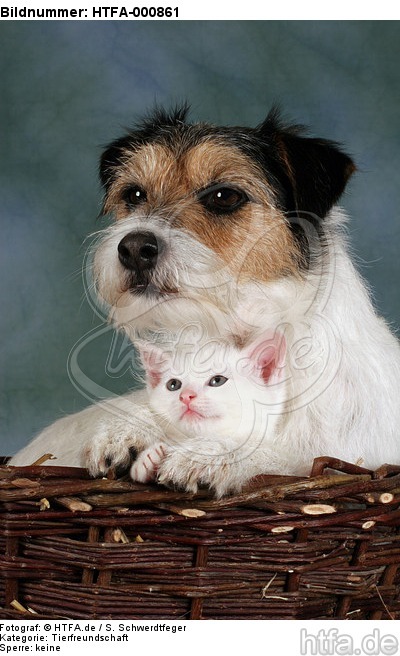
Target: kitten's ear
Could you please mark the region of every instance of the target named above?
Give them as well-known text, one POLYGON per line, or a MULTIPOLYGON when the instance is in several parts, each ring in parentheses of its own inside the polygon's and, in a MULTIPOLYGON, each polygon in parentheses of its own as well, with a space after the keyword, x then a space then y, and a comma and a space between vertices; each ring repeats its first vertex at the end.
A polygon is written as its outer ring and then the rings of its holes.
POLYGON ((136 340, 134 344, 139 353, 141 362, 145 370, 147 380, 151 387, 156 387, 159 383, 163 374, 167 368, 170 362, 170 358, 167 352, 164 351, 155 344, 141 340, 136 340))
POLYGON ((264 333, 243 350, 243 354, 247 360, 248 372, 261 379, 264 384, 268 384, 272 382, 278 382, 281 377, 285 361, 286 351, 286 341, 284 335, 277 331, 274 332, 270 330, 264 333))

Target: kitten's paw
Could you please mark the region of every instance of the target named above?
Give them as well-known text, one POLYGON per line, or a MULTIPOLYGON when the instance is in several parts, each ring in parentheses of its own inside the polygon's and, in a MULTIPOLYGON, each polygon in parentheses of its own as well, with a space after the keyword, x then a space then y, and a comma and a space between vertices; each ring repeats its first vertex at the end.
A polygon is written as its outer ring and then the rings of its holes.
POLYGON ((131 467, 130 471, 130 475, 133 480, 138 482, 145 483, 155 480, 160 464, 165 457, 166 453, 165 446, 162 442, 157 442, 157 443, 141 452, 131 467))

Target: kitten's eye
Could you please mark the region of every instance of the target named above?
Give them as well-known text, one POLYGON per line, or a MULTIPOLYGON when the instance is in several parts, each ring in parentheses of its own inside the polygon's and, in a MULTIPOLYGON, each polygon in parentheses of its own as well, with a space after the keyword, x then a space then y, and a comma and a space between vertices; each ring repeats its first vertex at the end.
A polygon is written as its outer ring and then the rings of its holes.
POLYGON ((228 378, 224 376, 220 375, 216 375, 209 380, 208 385, 208 386, 215 387, 219 387, 223 385, 227 382, 228 378))
POLYGON ((179 390, 182 386, 182 384, 180 380, 176 379, 170 379, 166 384, 166 388, 170 391, 175 391, 179 390))
POLYGON ((237 210, 250 200, 242 190, 231 187, 218 186, 216 187, 209 188, 201 192, 198 197, 203 206, 208 210, 216 214, 227 214, 232 213, 237 210))
POLYGON ((147 200, 147 195, 145 191, 141 187, 137 186, 133 186, 126 189, 124 193, 124 199, 127 204, 131 207, 135 207, 143 203, 147 200))

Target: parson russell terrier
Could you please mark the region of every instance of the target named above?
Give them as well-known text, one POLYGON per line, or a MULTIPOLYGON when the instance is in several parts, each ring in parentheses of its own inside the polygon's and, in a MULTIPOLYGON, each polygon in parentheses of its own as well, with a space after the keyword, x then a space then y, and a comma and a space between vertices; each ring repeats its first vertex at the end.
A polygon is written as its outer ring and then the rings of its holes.
MULTIPOLYGON (((272 354, 278 340, 286 352, 279 379, 285 386, 285 405, 274 430, 264 435, 263 457, 246 457, 247 450, 210 435, 215 448, 189 452, 179 440, 159 451, 158 479, 191 490, 206 484, 220 495, 235 489, 257 473, 307 473, 315 456, 329 455, 374 468, 386 462, 400 464, 400 353, 398 341, 375 311, 367 288, 350 260, 344 232, 345 216, 336 204, 356 166, 335 142, 308 136, 299 126, 286 125, 274 109, 258 127, 218 127, 207 123, 187 123, 187 106, 169 111, 158 109, 128 134, 110 144, 101 158, 100 174, 104 192, 104 213, 113 214, 113 223, 100 234, 94 246, 93 277, 99 299, 108 305, 110 321, 132 339, 157 344, 168 339, 173 351, 183 334, 196 334, 191 350, 215 337, 242 349, 267 333, 272 354)), ((134 476, 136 459, 166 438, 149 405, 146 389, 97 403, 79 413, 59 419, 12 459, 11 464, 29 464, 48 451, 59 458, 51 464, 87 466, 93 475, 103 475, 110 467, 129 468, 134 476)), ((254 400, 254 415, 262 402, 254 400)), ((250 438, 246 447, 254 451, 250 438)))

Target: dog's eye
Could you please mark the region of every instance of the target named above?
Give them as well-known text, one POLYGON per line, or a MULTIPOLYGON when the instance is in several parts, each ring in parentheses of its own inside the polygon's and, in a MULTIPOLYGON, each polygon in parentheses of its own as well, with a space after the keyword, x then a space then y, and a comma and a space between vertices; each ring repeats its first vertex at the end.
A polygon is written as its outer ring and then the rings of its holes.
POLYGON ((182 386, 182 384, 180 380, 176 379, 170 379, 166 384, 166 388, 170 391, 175 391, 179 390, 182 386))
POLYGON ((237 210, 249 200, 246 194, 241 190, 231 187, 218 186, 218 187, 209 188, 201 192, 198 197, 200 201, 207 210, 217 214, 226 214, 231 213, 237 210))
POLYGON ((127 188, 124 194, 125 201, 130 207, 135 207, 139 205, 147 200, 147 195, 145 191, 141 187, 137 186, 127 188))
POLYGON ((215 387, 219 387, 225 384, 228 380, 229 379, 224 376, 220 375, 216 375, 209 380, 208 385, 208 386, 215 387))

